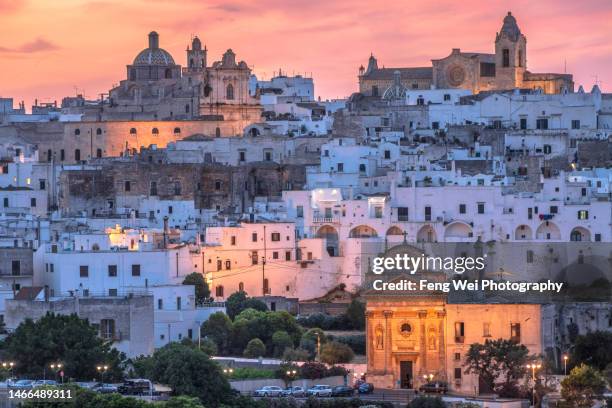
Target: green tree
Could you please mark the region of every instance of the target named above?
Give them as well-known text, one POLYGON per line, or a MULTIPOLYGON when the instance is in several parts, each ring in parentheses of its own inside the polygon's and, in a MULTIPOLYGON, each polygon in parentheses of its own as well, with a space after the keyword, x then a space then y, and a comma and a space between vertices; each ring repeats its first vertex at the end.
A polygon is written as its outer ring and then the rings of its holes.
POLYGON ((257 358, 266 355, 266 348, 263 342, 259 338, 255 338, 250 340, 244 350, 243 355, 249 358, 257 358))
POLYGON ((604 370, 608 364, 612 363, 612 339, 612 332, 597 331, 577 336, 575 340, 572 356, 572 361, 581 362, 590 365, 600 370, 604 370))
POLYGON ((267 307, 265 303, 259 300, 248 297, 247 293, 243 291, 239 291, 234 293, 227 298, 226 303, 226 310, 229 317, 234 320, 236 316, 244 310, 249 308, 261 311, 267 311, 267 307))
POLYGON ((365 326, 365 304, 357 299, 353 299, 347 309, 346 314, 348 320, 353 328, 357 330, 364 330, 365 326))
POLYGON ((48 313, 37 321, 27 319, 21 323, 14 332, 10 333, 1 346, 2 359, 13 359, 16 363, 14 371, 18 376, 40 378, 45 370, 51 376, 49 365, 58 362, 62 363, 66 377, 81 380, 89 380, 99 376, 95 367, 101 364, 108 365, 109 369, 105 375, 105 380, 117 381, 123 378, 123 363, 125 356, 112 347, 112 343, 100 338, 96 329, 85 320, 81 319, 76 315, 59 315, 48 313))
POLYGON ((182 284, 185 285, 191 285, 195 286, 195 299, 197 305, 201 305, 206 302, 210 299, 210 290, 208 284, 204 278, 202 274, 194 272, 186 276, 182 284))
POLYGON ((561 393, 568 407, 583 408, 589 408, 593 406, 594 397, 603 393, 606 387, 606 381, 599 371, 592 367, 584 364, 573 368, 570 373, 561 383, 561 393))
POLYGON ((466 367, 466 374, 471 373, 477 374, 486 385, 501 396, 508 397, 515 397, 519 395, 518 385, 518 380, 525 376, 527 363, 536 359, 536 356, 530 356, 527 347, 510 340, 499 339, 497 340, 486 340, 484 344, 476 343, 472 344, 467 352, 465 365, 466 367))
POLYGON ((218 364, 213 361, 203 352, 195 348, 176 343, 171 343, 159 349, 150 357, 146 357, 142 360, 152 360, 138 366, 145 368, 144 372, 136 370, 139 375, 152 380, 171 387, 174 395, 182 395, 196 397, 207 407, 217 407, 222 403, 226 403, 232 400, 233 393, 229 384, 218 364))
POLYGON ((273 355, 276 357, 281 357, 287 348, 292 349, 294 344, 292 339, 290 335, 285 331, 280 330, 273 333, 271 341, 273 348, 273 355))
POLYGON ((216 343, 212 340, 208 338, 205 338, 200 340, 200 350, 210 356, 214 356, 218 354, 218 348, 216 343))
POLYGON ((320 360, 325 363, 329 364, 348 363, 354 358, 354 353, 352 349, 346 345, 335 341, 325 343, 321 348, 320 360))
POLYGON ((211 315, 208 320, 204 322, 201 328, 201 334, 202 338, 208 338, 216 343, 218 351, 223 354, 227 353, 229 348, 230 337, 233 327, 232 322, 226 314, 222 312, 216 312, 211 315))

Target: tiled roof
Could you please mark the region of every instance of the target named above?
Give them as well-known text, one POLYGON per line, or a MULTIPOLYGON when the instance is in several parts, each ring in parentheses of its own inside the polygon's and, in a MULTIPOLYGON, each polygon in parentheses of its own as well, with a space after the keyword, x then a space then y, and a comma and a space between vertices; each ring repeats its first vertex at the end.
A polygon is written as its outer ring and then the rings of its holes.
POLYGON ((362 76, 367 79, 378 80, 393 80, 394 76, 394 72, 399 71, 402 79, 433 79, 433 69, 430 67, 415 67, 413 68, 382 68, 376 69, 369 73, 362 76))

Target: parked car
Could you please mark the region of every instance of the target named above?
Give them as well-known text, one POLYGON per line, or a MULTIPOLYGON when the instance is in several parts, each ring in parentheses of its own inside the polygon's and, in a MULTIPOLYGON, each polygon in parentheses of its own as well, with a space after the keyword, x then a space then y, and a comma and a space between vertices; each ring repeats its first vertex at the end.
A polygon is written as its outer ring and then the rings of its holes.
POLYGON ((352 396, 354 392, 354 389, 348 386, 340 385, 342 386, 337 386, 332 389, 331 397, 337 397, 352 396))
POLYGON ((123 384, 118 387, 118 393, 125 395, 148 395, 153 394, 154 390, 153 385, 150 380, 146 379, 128 379, 123 384))
POLYGON ((15 381, 8 385, 9 388, 26 389, 31 389, 33 386, 34 380, 24 379, 19 380, 15 381))
POLYGON ((37 380, 32 383, 32 387, 34 388, 44 386, 56 386, 58 385, 57 381, 53 380, 37 380))
POLYGON ((358 386, 358 392, 361 394, 368 394, 373 392, 374 388, 373 384, 371 383, 364 383, 366 382, 362 383, 358 386))
POLYGON ((254 392, 254 396, 263 397, 278 397, 282 395, 283 390, 281 387, 277 386, 265 386, 255 391, 254 392))
POLYGON ((444 394, 448 391, 448 387, 447 383, 440 381, 433 381, 425 384, 420 387, 419 386, 419 391, 425 393, 435 393, 444 394))
POLYGON ((308 394, 304 388, 298 386, 294 386, 292 387, 288 387, 284 390, 282 392, 282 396, 287 397, 291 396, 297 398, 304 397, 308 394))
POLYGON ((116 385, 104 383, 97 383, 90 389, 93 391, 103 394, 113 393, 117 393, 118 392, 118 388, 116 385))
POLYGON ((318 397, 330 397, 332 394, 332 387, 328 385, 316 385, 312 387, 307 391, 309 395, 312 395, 318 397))

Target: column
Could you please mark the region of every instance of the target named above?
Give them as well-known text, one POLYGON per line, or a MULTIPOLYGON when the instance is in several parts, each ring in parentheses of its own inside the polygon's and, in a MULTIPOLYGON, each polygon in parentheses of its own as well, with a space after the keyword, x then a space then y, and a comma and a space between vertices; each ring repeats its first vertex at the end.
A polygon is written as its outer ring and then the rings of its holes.
POLYGON ((392 316, 393 312, 389 310, 385 310, 383 313, 385 319, 384 356, 384 374, 388 374, 390 368, 391 344, 392 346, 391 335, 391 325, 389 320, 392 316))
POLYGON ((446 363, 446 355, 445 332, 445 318, 446 314, 445 310, 436 312, 439 319, 439 370, 443 377, 442 380, 446 380, 447 376, 446 363))
POLYGON ((420 345, 419 346, 420 358, 421 362, 420 365, 421 369, 419 375, 425 373, 427 369, 427 358, 426 360, 427 352, 426 325, 427 310, 419 310, 418 313, 420 327, 419 330, 420 331, 419 336, 419 341, 420 345))

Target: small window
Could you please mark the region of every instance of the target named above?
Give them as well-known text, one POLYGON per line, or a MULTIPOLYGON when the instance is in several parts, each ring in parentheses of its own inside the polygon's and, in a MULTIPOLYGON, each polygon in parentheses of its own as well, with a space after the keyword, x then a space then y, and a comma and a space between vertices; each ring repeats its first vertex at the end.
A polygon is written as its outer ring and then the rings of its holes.
POLYGON ((232 84, 228 84, 226 88, 226 99, 231 100, 235 99, 234 98, 234 88, 232 84))
POLYGON ((78 129, 75 129, 74 134, 78 136, 79 134, 80 136, 81 131, 80 133, 80 129, 76 128, 78 129))
POLYGON ((271 239, 273 242, 277 242, 280 241, 280 233, 275 232, 271 234, 271 239))
POLYGON ((456 367, 455 369, 454 367, 454 379, 457 380, 461 380, 462 376, 462 369, 460 367, 456 367))
POLYGON ((112 319, 102 319, 100 322, 100 336, 104 339, 108 340, 112 340, 115 339, 115 321, 112 319))
POLYGON ((403 335, 407 335, 412 333, 412 326, 408 323, 403 323, 400 328, 400 330, 403 335))
POLYGON ((577 216, 578 220, 585 220, 589 219, 589 214, 588 210, 579 210, 577 216))
POLYGON ((256 251, 252 251, 251 255, 251 259, 252 265, 257 265, 258 263, 258 252, 256 251))
POLYGON ((96 157, 98 158, 102 158, 102 149, 98 148, 96 151, 96 157))
POLYGON ((80 275, 80 277, 88 277, 89 274, 88 265, 80 265, 79 269, 80 275))
POLYGON ((526 255, 526 262, 529 263, 533 263, 534 261, 534 252, 531 250, 527 250, 526 255))
POLYGON ((572 120, 571 123, 572 129, 580 129, 581 125, 580 120, 572 120))
POLYGON ((287 261, 291 261, 291 251, 286 251, 285 254, 285 260, 287 261))
POLYGON ((96 135, 102 135, 102 130, 101 128, 97 128, 96 131, 96 135))
POLYGON ((337 171, 339 172, 343 172, 344 170, 344 164, 342 163, 338 163, 337 166, 337 171))
POLYGON ((510 340, 514 342, 519 343, 521 342, 521 330, 520 323, 511 323, 510 332, 510 340))
POLYGON ((255 231, 253 234, 252 232, 252 242, 257 242, 258 240, 258 235, 255 231))
POLYGON ((243 282, 239 282, 238 289, 239 292, 244 292, 244 284, 243 282))
POLYGON ((161 299, 158 299, 157 303, 158 307, 158 310, 162 310, 163 308, 163 299, 159 298, 161 299))
POLYGON ((154 135, 158 135, 159 133, 159 132, 158 128, 153 128, 152 130, 152 134, 154 135))
POLYGON ((274 251, 273 254, 273 259, 279 259, 279 253, 276 251, 274 251))
POLYGON ((484 323, 483 324, 483 337, 491 337, 491 330, 490 323, 486 322, 484 323))
POLYGON ((443 99, 445 101, 450 101, 451 99, 451 95, 449 94, 444 94, 443 99))
POLYGON ((215 189, 216 191, 220 191, 222 187, 222 182, 220 180, 216 180, 215 183, 215 189))
POLYGON ((140 276, 141 274, 141 265, 139 264, 134 264, 131 266, 132 276, 140 276))
POLYGON ((225 263, 225 269, 227 270, 231 270, 231 260, 226 260, 225 263))
POLYGON ((224 289, 222 285, 216 287, 215 292, 216 297, 223 297, 224 295, 224 289))
POLYGON ((150 184, 150 195, 153 196, 157 196, 157 182, 153 181, 150 184))
POLYGON ((510 65, 510 54, 509 49, 503 49, 502 52, 502 66, 505 67, 509 67, 510 65))
POLYGON ((108 276, 111 277, 116 277, 117 275, 117 265, 108 265, 108 276))
POLYGON ((304 216, 304 207, 302 205, 298 205, 296 208, 296 217, 299 218, 303 218, 304 216))
POLYGON ((177 135, 181 133, 181 129, 177 127, 175 128, 174 129, 174 134, 177 135))
POLYGON ((181 310, 182 308, 182 298, 177 296, 176 301, 177 310, 181 310))
POLYGON ((124 191, 128 192, 131 191, 131 182, 129 181, 125 181, 124 184, 124 191))
POLYGON ((109 296, 114 297, 116 297, 118 294, 118 290, 115 288, 111 289, 109 289, 109 296))
POLYGON ((76 161, 80 161, 81 159, 81 154, 80 149, 75 149, 74 154, 74 160, 76 161))
POLYGON ((455 322, 455 342, 458 343, 464 343, 465 335, 465 327, 464 322, 455 322))
POLYGON ((36 197, 35 199, 34 197, 30 199, 30 204, 32 208, 35 208, 37 205, 36 197))
POLYGON ((231 240, 230 241, 232 246, 235 246, 236 244, 236 236, 231 236, 231 240))
POLYGON ((216 263, 217 265, 217 271, 221 271, 222 269, 223 264, 222 260, 218 259, 216 263))
POLYGON ((527 118, 521 118, 520 121, 520 129, 522 130, 526 130, 527 128, 527 118))
POLYGON ((466 214, 466 204, 460 204, 459 207, 459 213, 462 214, 466 214))
POLYGON ((132 135, 136 135, 137 133, 137 132, 136 128, 131 128, 130 130, 130 134, 132 135))
POLYGON ((11 268, 12 276, 19 276, 21 271, 20 265, 21 265, 19 260, 13 260, 11 264, 11 268))
POLYGON ((485 212, 485 203, 478 203, 478 214, 484 214, 485 212))

